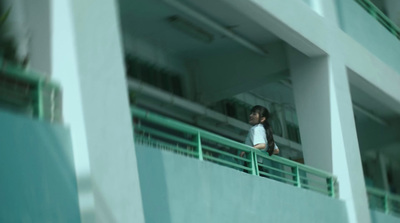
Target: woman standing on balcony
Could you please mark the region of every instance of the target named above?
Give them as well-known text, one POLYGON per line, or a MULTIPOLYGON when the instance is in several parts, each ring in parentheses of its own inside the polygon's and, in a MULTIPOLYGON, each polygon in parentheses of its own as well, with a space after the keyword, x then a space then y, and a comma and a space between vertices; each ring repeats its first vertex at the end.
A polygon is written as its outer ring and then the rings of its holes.
MULTIPOLYGON (((269 155, 277 154, 279 153, 279 149, 274 141, 272 129, 268 121, 269 115, 269 111, 264 107, 259 105, 255 105, 251 110, 249 118, 249 123, 252 127, 249 132, 245 141, 245 144, 257 149, 268 152, 269 155)), ((242 157, 244 156, 245 152, 243 152, 239 155, 242 157)), ((262 163, 262 160, 258 160, 258 162, 262 163)))

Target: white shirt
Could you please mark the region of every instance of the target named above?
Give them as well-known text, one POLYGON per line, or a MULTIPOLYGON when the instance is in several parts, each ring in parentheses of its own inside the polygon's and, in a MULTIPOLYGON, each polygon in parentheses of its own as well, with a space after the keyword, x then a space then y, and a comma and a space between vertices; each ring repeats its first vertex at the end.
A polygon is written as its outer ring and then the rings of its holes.
MULTIPOLYGON (((250 129, 245 141, 245 144, 250 146, 253 147, 258 144, 262 143, 266 144, 266 148, 260 150, 263 151, 267 151, 268 143, 268 141, 266 137, 266 133, 263 125, 262 124, 258 124, 256 125, 255 125, 250 129)), ((261 163, 262 163, 262 158, 260 157, 258 157, 258 162, 261 163)), ((276 144, 275 143, 274 150, 277 150, 278 148, 276 144)))
MULTIPOLYGON (((250 129, 245 141, 245 144, 250 146, 252 147, 258 144, 263 143, 267 144, 268 141, 266 137, 266 133, 264 128, 262 124, 258 124, 256 125, 255 125, 250 129)), ((262 149, 262 151, 266 151, 266 147, 265 149, 262 149)))

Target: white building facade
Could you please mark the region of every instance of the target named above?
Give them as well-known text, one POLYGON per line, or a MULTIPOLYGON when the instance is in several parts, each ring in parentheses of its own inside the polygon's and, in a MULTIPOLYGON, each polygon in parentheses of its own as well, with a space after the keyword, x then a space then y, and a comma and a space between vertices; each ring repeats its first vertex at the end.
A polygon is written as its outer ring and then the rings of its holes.
MULTIPOLYGON (((362 5, 370 1, 340 0, 223 0, 207 1, 185 0, 52 0, 43 0, 32 2, 25 0, 2 0, 6 8, 13 4, 9 20, 17 42, 20 57, 29 57, 28 69, 38 71, 59 84, 63 95, 63 125, 69 130, 77 187, 80 222, 263 222, 269 220, 276 222, 400 222, 394 213, 383 213, 370 209, 367 188, 371 187, 393 194, 400 194, 400 89, 400 35, 394 26, 384 26, 381 17, 367 11, 362 5), (335 175, 338 185, 337 198, 331 198, 265 178, 256 177, 211 163, 141 146, 136 143, 130 105, 174 119, 240 142, 245 138, 248 125, 245 120, 247 112, 237 104, 248 106, 263 104, 271 111, 276 142, 282 150, 280 156, 335 175)), ((386 20, 398 25, 400 6, 393 0, 372 2, 387 14, 386 20)), ((28 197, 27 203, 41 203, 28 197)))

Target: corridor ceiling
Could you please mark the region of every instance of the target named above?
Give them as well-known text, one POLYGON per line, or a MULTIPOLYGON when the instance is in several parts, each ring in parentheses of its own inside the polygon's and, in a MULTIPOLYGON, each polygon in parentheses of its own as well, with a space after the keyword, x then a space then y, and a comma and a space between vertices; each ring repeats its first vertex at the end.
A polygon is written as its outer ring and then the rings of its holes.
MULTIPOLYGON (((121 16, 122 30, 129 35, 143 38, 152 43, 173 54, 184 58, 202 56, 216 52, 226 51, 230 52, 243 47, 238 43, 195 18, 190 13, 182 11, 162 0, 120 0, 120 12, 121 16), (167 22, 167 18, 176 15, 180 17, 214 36, 214 41, 208 44, 192 38, 185 33, 175 29, 167 22)), ((272 34, 263 28, 262 28, 238 12, 219 1, 203 1, 186 0, 178 2, 201 14, 214 22, 257 46, 262 49, 265 44, 280 40, 272 34)))

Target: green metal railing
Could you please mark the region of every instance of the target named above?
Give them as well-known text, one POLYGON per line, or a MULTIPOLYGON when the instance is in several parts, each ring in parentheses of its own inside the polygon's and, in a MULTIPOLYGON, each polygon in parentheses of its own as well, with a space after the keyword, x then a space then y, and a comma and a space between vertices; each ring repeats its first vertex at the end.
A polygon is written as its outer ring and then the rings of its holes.
POLYGON ((277 156, 270 156, 266 153, 255 149, 251 147, 192 126, 155 114, 146 111, 136 107, 131 107, 133 119, 135 144, 150 146, 203 160, 212 162, 254 175, 266 177, 302 188, 316 191, 331 197, 337 197, 337 183, 336 179, 332 174, 277 156), (240 155, 243 151, 245 155, 242 158, 240 155))
POLYGON ((384 212, 388 214, 391 214, 400 216, 400 196, 396 195, 394 195, 386 191, 370 187, 367 187, 367 191, 369 203, 370 208, 376 210, 384 212))
POLYGON ((369 0, 354 0, 358 3, 371 15, 377 20, 390 32, 399 39, 400 39, 400 28, 395 24, 378 8, 369 0))
POLYGON ((46 76, 34 73, 35 72, 28 71, 17 65, 8 63, 0 57, 0 108, 23 114, 43 120, 59 122, 62 120, 61 109, 61 92, 58 86, 48 80, 46 76))

